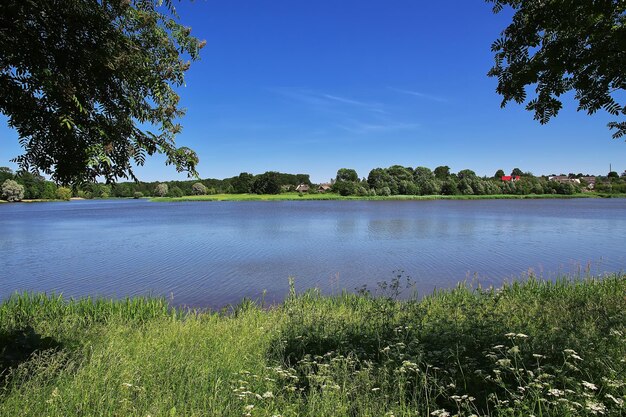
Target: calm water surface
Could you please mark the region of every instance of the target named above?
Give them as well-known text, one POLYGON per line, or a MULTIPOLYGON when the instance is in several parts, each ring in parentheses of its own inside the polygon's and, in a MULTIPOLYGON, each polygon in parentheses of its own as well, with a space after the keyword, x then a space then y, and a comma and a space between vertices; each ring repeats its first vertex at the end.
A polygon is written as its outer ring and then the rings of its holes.
POLYGON ((280 300, 287 293, 289 276, 295 277, 298 288, 321 287, 326 293, 342 288, 352 290, 365 284, 373 289, 379 281, 390 280, 398 269, 413 279, 420 293, 451 286, 465 279, 477 279, 484 285, 491 285, 532 272, 551 279, 561 273, 584 273, 588 268, 595 274, 626 270, 626 199, 577 199, 566 200, 406 201, 330 201, 159 203, 137 200, 74 201, 66 203, 0 204, 0 299, 16 291, 55 291, 70 296, 96 295, 110 297, 147 294, 170 296, 175 304, 219 307, 246 297, 259 298, 265 289, 267 301, 280 300))

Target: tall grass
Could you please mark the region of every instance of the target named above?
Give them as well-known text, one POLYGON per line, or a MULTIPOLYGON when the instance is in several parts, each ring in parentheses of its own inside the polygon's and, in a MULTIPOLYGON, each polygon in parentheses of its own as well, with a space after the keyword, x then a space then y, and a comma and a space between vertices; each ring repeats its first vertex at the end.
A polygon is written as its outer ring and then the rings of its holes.
POLYGON ((129 416, 485 416, 621 416, 626 414, 626 276, 619 274, 596 279, 561 279, 553 283, 532 278, 487 291, 463 286, 417 299, 399 301, 389 295, 373 296, 367 293, 324 296, 314 289, 298 295, 293 290, 283 304, 264 309, 249 300, 224 312, 188 311, 172 308, 162 299, 139 298, 114 301, 96 299, 66 300, 60 297, 35 294, 15 295, 0 306, 0 363, 3 369, 0 396, 0 415, 51 416, 86 415, 129 416))

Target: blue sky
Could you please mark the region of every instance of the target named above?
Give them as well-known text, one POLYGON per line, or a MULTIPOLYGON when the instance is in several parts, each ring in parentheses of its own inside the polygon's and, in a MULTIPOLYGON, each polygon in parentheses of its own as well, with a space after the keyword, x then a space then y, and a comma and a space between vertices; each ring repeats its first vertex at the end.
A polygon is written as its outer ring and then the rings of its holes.
MULTIPOLYGON (((455 172, 469 167, 481 175, 492 175, 499 167, 508 172, 515 167, 538 174, 577 172, 607 174, 610 162, 619 173, 626 169, 626 142, 611 139, 606 124, 612 118, 602 113, 591 117, 575 111, 577 105, 569 95, 562 113, 547 125, 541 127, 523 107, 512 104, 501 110, 499 97, 495 92, 496 80, 485 76, 494 61, 489 47, 509 21, 510 13, 492 14, 490 5, 481 0, 426 2, 410 0, 325 0, 307 1, 281 0, 264 1, 250 0, 181 2, 178 8, 182 22, 192 27, 196 37, 208 40, 200 61, 193 63, 180 94, 187 111, 177 143, 195 149, 201 159, 198 168, 201 178, 225 178, 245 172, 260 173, 271 170, 293 173, 309 173, 314 182, 328 181, 340 167, 354 168, 364 178, 372 168, 399 164, 411 167, 449 165, 455 172)), ((6 118, 0 117, 0 166, 14 166, 8 161, 21 152, 16 133, 7 127, 6 118)), ((136 171, 141 179, 148 181, 186 178, 163 164, 163 157, 154 157, 136 171)))

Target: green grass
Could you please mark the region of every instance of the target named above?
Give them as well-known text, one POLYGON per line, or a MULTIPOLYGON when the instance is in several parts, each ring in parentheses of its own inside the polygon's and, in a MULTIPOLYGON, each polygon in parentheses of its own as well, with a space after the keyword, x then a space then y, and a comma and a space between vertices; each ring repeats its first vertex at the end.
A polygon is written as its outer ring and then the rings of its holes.
POLYGON ((547 416, 626 415, 626 275, 613 275, 598 279, 562 279, 553 283, 532 278, 493 290, 478 290, 462 285, 453 290, 438 292, 422 299, 394 300, 394 284, 387 288, 387 294, 322 296, 314 290, 297 295, 293 289, 283 304, 269 307, 247 301, 221 312, 176 310, 163 299, 136 298, 118 301, 86 299, 72 300, 42 295, 17 295, 0 305, 0 364, 3 370, 0 394, 0 415, 5 416, 278 416, 443 416, 447 414, 493 416, 547 416))
POLYGON ((151 201, 158 202, 206 201, 285 201, 314 200, 390 200, 398 201, 399 200, 474 200, 497 199, 552 199, 587 198, 600 197, 600 195, 592 193, 585 193, 570 195, 542 194, 518 195, 501 194, 495 195, 455 195, 451 196, 437 195, 418 196, 412 195, 376 196, 342 196, 333 193, 313 194, 284 193, 273 195, 267 194, 263 195, 251 194, 223 194, 192 196, 186 196, 177 198, 167 197, 161 197, 151 198, 151 201))

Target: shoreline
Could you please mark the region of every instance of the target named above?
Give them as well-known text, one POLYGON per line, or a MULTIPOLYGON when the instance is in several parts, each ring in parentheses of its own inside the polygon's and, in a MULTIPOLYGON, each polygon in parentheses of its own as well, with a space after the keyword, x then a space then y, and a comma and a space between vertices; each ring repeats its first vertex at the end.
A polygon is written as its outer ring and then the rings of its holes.
MULTIPOLYGON (((381 196, 343 196, 331 193, 319 194, 303 194, 293 193, 271 194, 221 194, 177 197, 153 197, 147 196, 136 200, 147 200, 151 202, 207 202, 230 201, 424 201, 447 200, 524 200, 531 199, 535 200, 544 199, 605 199, 626 198, 626 194, 617 193, 613 194, 588 192, 569 195, 555 194, 529 194, 525 195, 507 194, 481 195, 403 195, 381 196)), ((89 199, 74 197, 69 200, 51 199, 25 199, 14 203, 23 203, 27 204, 38 203, 103 200, 133 200, 133 197, 98 198, 89 199)), ((9 203, 8 201, 0 199, 0 204, 9 203)))
POLYGON ((148 199, 152 202, 202 202, 225 201, 422 201, 445 200, 488 200, 509 199, 513 200, 530 199, 566 199, 589 198, 626 198, 626 194, 613 194, 583 193, 570 195, 548 194, 539 194, 517 195, 508 194, 486 195, 426 195, 422 196, 412 195, 377 196, 341 196, 337 194, 309 194, 286 193, 273 195, 267 194, 262 195, 252 194, 222 194, 178 197, 152 197, 148 199))

